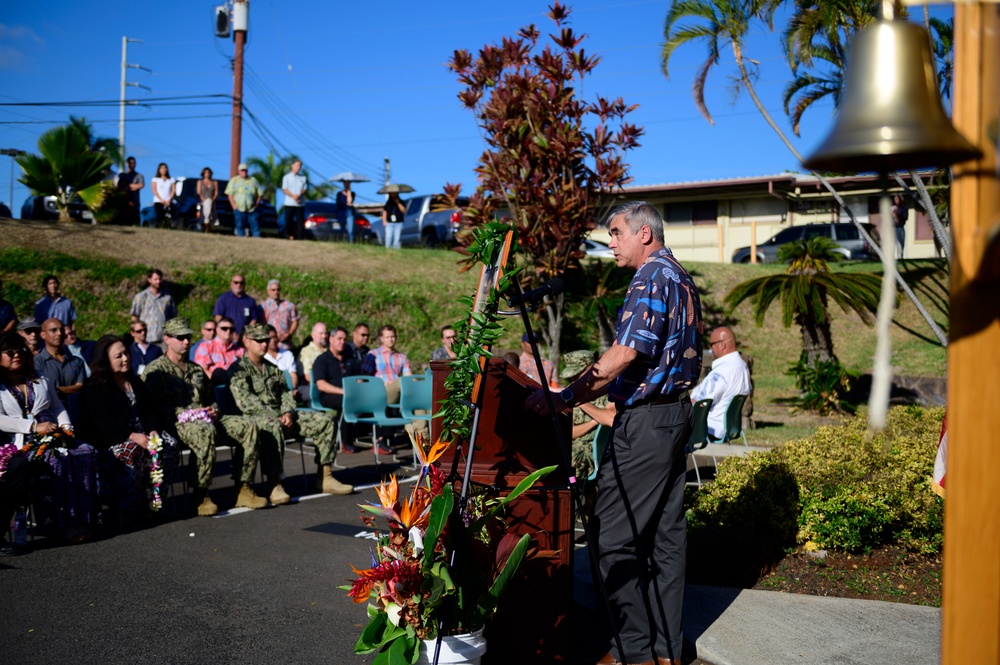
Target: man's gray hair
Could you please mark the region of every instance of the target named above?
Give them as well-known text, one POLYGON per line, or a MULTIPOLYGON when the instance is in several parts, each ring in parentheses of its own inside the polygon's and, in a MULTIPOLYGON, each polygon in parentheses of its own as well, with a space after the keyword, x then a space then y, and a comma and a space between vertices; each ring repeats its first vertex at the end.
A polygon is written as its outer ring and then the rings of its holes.
POLYGON ((638 234, 643 226, 648 226, 651 230, 653 239, 661 244, 665 244, 664 238, 662 217, 656 208, 647 202, 641 201, 631 201, 620 205, 613 209, 608 217, 608 226, 617 217, 621 216, 633 234, 638 234))
POLYGON ((272 285, 280 287, 280 281, 276 279, 272 279, 267 282, 267 288, 270 288, 272 285))

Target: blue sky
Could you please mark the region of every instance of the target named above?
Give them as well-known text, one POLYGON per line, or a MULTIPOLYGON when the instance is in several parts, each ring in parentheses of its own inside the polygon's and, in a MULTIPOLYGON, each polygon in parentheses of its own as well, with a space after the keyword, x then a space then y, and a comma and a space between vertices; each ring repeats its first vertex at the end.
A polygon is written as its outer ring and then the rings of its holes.
MULTIPOLYGON (((475 188, 474 166, 484 146, 472 115, 455 98, 461 87, 445 65, 456 47, 474 51, 533 22, 547 35, 546 2, 484 3, 448 0, 424 3, 251 0, 245 102, 271 144, 298 154, 315 180, 347 169, 381 180, 384 157, 390 157, 393 181, 410 184, 423 194, 440 190, 446 182, 460 182, 467 193, 475 188)), ((802 169, 757 113, 746 93, 733 97, 730 78, 736 70, 728 50, 709 76, 706 101, 715 118, 714 127, 699 115, 690 95, 694 73, 707 54, 703 44, 685 45, 673 56, 669 81, 660 72, 659 57, 666 1, 585 0, 571 4, 573 29, 588 35, 583 48, 604 58, 580 93, 589 100, 597 94, 639 105, 629 121, 646 128, 641 147, 627 154, 634 185, 767 174, 802 169)), ((118 100, 122 35, 144 42, 129 45, 128 61, 152 69, 152 74, 130 69, 127 79, 152 89, 128 88, 128 99, 232 94, 232 40, 214 38, 212 0, 178 0, 168 3, 131 2, 111 8, 105 3, 56 1, 8 4, 0 16, 0 103, 118 100)), ((125 146, 149 181, 158 162, 167 162, 173 176, 196 176, 205 165, 224 178, 229 167, 230 125, 228 103, 216 99, 212 104, 128 108, 125 146)), ((87 117, 100 135, 118 136, 118 106, 101 107, 0 106, 0 147, 35 151, 38 135, 73 114, 87 117)), ((747 42, 746 55, 760 63, 757 89, 765 105, 790 135, 790 126, 781 109, 781 92, 791 75, 779 48, 779 34, 788 16, 779 13, 775 34, 757 26, 747 42)), ((797 145, 805 155, 823 139, 833 120, 831 105, 806 112, 797 145)), ((243 157, 268 155, 269 149, 244 118, 243 157)), ((0 160, 0 201, 10 201, 10 157, 0 160)), ((361 200, 376 200, 377 183, 355 185, 361 200)), ((12 208, 17 210, 29 192, 15 181, 12 208)), ((144 206, 152 200, 148 189, 142 193, 144 206)))

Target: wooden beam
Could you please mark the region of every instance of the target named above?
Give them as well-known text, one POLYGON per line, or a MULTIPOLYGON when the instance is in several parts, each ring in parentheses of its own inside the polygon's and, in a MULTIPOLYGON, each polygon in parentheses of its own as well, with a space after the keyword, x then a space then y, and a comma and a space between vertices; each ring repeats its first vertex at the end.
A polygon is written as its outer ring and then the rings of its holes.
POLYGON ((942 661, 945 665, 1000 664, 1000 283, 985 278, 981 263, 990 227, 1000 223, 1000 181, 997 177, 997 153, 995 139, 991 142, 986 131, 990 123, 996 124, 1000 107, 1000 8, 994 4, 964 4, 955 7, 955 55, 954 122, 957 129, 985 153, 983 159, 955 165, 951 197, 954 243, 951 272, 948 417, 949 433, 946 485, 944 547, 942 661))

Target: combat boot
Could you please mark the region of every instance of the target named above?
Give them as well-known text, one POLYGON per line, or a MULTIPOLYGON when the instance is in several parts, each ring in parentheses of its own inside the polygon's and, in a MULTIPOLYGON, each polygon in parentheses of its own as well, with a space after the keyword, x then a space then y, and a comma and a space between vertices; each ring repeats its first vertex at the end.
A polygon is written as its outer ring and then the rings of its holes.
POLYGON ((204 489, 194 491, 194 500, 197 507, 197 516, 212 516, 218 513, 218 506, 213 502, 209 496, 208 491, 204 489))
POLYGON ((290 502, 291 498, 284 489, 279 479, 273 479, 269 477, 268 479, 269 483, 272 487, 268 499, 272 505, 284 505, 290 502))
POLYGON ((237 483, 237 496, 235 506, 237 508, 261 509, 267 506, 267 500, 256 495, 247 483, 237 483))
POLYGON ((322 465, 318 467, 317 480, 317 490, 325 494, 344 495, 353 493, 353 486, 342 483, 332 476, 330 465, 322 465))

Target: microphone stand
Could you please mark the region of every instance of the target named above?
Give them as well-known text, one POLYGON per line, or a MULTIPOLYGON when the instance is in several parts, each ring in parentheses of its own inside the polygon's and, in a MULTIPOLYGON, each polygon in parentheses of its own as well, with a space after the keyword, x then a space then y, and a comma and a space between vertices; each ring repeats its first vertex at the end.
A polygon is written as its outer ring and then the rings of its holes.
MULTIPOLYGON (((559 425, 558 415, 555 411, 552 392, 546 382, 543 365, 529 316, 529 311, 523 297, 523 292, 518 280, 512 280, 516 295, 508 301, 508 306, 512 306, 511 300, 517 299, 519 310, 513 312, 499 311, 499 315, 513 315, 520 314, 532 351, 538 375, 542 384, 552 426, 555 432, 563 467, 567 474, 569 487, 588 543, 591 563, 613 632, 615 643, 622 665, 626 665, 620 630, 612 609, 604 580, 600 572, 596 540, 592 537, 583 499, 582 492, 578 491, 568 446, 562 429, 559 425)), ((536 310, 540 303, 534 305, 531 311, 536 310)))

